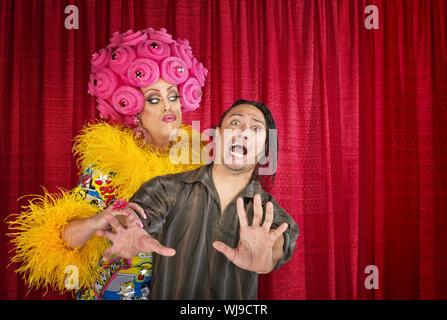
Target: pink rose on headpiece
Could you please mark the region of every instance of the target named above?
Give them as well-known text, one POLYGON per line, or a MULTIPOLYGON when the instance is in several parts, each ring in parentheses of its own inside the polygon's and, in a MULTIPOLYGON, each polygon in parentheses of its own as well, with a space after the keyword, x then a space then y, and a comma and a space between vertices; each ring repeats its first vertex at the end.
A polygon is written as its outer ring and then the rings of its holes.
POLYGON ((202 95, 201 86, 195 78, 189 78, 185 83, 181 84, 179 88, 180 93, 181 97, 182 112, 186 112, 195 110, 199 106, 201 99, 202 95))
POLYGON ((93 93, 99 97, 105 99, 109 98, 112 94, 118 84, 118 80, 115 74, 111 70, 107 68, 103 68, 95 74, 92 74, 90 78, 91 85, 89 85, 89 88, 93 89, 93 93))
POLYGON ((175 43, 171 45, 171 50, 174 56, 175 56, 183 60, 188 68, 191 68, 192 66, 192 56, 190 46, 189 48, 183 45, 180 45, 175 43))
POLYGON ((188 57, 192 60, 194 57, 192 53, 192 49, 190 45, 189 40, 186 39, 182 40, 178 39, 177 42, 178 44, 183 46, 185 48, 185 52, 188 57))
POLYGON ((132 29, 128 29, 127 31, 123 33, 124 38, 126 36, 128 36, 134 34, 134 31, 132 29))
POLYGON ((205 82, 205 80, 207 73, 207 69, 205 68, 204 67, 202 63, 198 63, 198 62, 195 58, 193 59, 192 72, 193 74, 197 79, 201 87, 202 86, 203 86, 205 82))
POLYGON ((122 114, 127 115, 132 115, 140 112, 143 107, 144 103, 144 98, 143 94, 140 90, 130 86, 121 86, 113 93, 112 100, 113 106, 115 110, 122 114))
POLYGON ((172 35, 169 34, 165 28, 160 28, 160 30, 154 30, 150 33, 149 34, 149 39, 163 41, 169 44, 176 42, 172 39, 172 35))
POLYGON ((121 43, 124 36, 120 33, 115 31, 110 39, 110 44, 105 48, 110 48, 112 49, 116 47, 121 43))
POLYGON ((140 87, 145 87, 150 85, 156 82, 160 76, 158 64, 154 61, 150 59, 145 58, 141 58, 135 60, 129 67, 128 71, 127 76, 129 83, 135 86, 140 87))
POLYGON ((138 44, 141 42, 145 41, 147 38, 147 34, 140 31, 138 31, 134 33, 133 32, 128 34, 126 33, 123 38, 123 42, 120 44, 123 46, 133 46, 138 44))
POLYGON ((150 34, 154 32, 155 31, 152 27, 148 27, 150 28, 143 29, 142 32, 146 32, 144 33, 150 34))
POLYGON ((103 48, 98 52, 93 54, 91 59, 92 71, 92 72, 96 72, 100 69, 106 67, 108 67, 111 53, 111 49, 107 48, 103 48))
POLYGON ((189 47, 190 49, 190 44, 188 39, 178 39, 177 42, 178 44, 183 45, 186 47, 189 47))
POLYGON ((132 63, 136 56, 134 49, 130 47, 118 47, 112 52, 110 62, 110 68, 114 71, 118 73, 123 73, 127 71, 128 66, 132 63))
POLYGON ((109 121, 119 124, 122 120, 120 115, 115 111, 113 107, 104 100, 100 98, 96 98, 97 104, 98 102, 97 108, 100 112, 100 117, 101 117, 109 121))
POLYGON ((168 82, 176 85, 181 83, 187 80, 189 74, 188 69, 184 61, 179 58, 175 57, 168 57, 162 61, 160 73, 162 78, 168 82))
POLYGON ((158 62, 162 61, 166 57, 170 56, 171 50, 169 45, 164 42, 159 40, 149 39, 144 42, 140 43, 137 48, 137 53, 141 56, 150 58, 158 62))

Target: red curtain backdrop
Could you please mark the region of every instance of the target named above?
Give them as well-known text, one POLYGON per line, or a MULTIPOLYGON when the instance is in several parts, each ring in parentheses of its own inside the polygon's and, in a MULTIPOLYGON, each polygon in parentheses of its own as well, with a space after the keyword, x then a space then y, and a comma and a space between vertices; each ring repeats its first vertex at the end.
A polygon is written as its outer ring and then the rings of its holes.
MULTIPOLYGON (((0 28, 1 166, 0 215, 2 220, 26 203, 18 197, 27 194, 42 194, 41 185, 55 193, 59 187, 70 189, 77 183, 77 169, 71 153, 72 139, 85 123, 97 117, 94 101, 87 93, 91 54, 106 45, 113 32, 164 27, 177 38, 189 38, 194 54, 210 70, 200 109, 184 115, 186 123, 200 119, 202 130, 216 124, 223 111, 239 98, 263 101, 272 109, 278 128, 279 154, 276 184, 271 193, 299 224, 300 233, 293 259, 279 270, 260 277, 259 299, 447 299, 447 95, 446 1, 381 0, 363 1, 256 1, 252 0, 104 1, 51 0, 17 1, 0 1, 0 28), (64 8, 75 4, 79 10, 79 29, 66 30, 64 8), (379 30, 365 28, 365 7, 372 4, 378 8, 379 30), (371 265, 378 267, 379 288, 367 289, 365 268, 371 265)), ((41 299, 44 291, 29 291, 14 271, 17 265, 11 264, 6 223, 0 223, 0 299, 41 299)), ((67 299, 51 291, 42 299, 67 299)))

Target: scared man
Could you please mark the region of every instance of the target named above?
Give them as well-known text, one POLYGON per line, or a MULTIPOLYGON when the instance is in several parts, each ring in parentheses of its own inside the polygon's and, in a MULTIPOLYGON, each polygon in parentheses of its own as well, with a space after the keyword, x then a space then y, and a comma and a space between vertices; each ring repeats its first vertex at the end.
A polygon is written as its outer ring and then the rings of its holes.
POLYGON ((135 215, 130 215, 126 229, 111 213, 106 218, 115 231, 100 231, 97 235, 107 237, 114 244, 104 252, 104 259, 108 259, 113 253, 125 258, 141 253, 154 252, 150 299, 257 299, 258 274, 264 274, 278 268, 291 259, 299 233, 297 224, 276 202, 270 194, 264 191, 258 180, 259 162, 264 157, 269 157, 269 150, 276 149, 271 146, 269 131, 277 129, 270 111, 264 104, 254 101, 238 100, 224 113, 216 130, 216 144, 214 161, 193 171, 157 177, 143 184, 130 200, 144 228, 137 226, 135 215))

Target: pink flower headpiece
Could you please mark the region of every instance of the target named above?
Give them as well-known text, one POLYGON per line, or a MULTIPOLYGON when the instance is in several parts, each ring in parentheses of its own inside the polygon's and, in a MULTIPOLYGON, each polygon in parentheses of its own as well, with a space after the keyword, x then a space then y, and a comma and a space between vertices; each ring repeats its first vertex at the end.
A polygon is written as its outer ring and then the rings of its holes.
POLYGON ((201 89, 204 85, 208 70, 194 57, 188 40, 173 40, 171 35, 162 27, 159 31, 149 28, 144 30, 135 32, 131 30, 124 33, 115 32, 110 40, 110 44, 106 47, 93 54, 91 61, 91 72, 88 87, 89 94, 97 97, 97 107, 100 112, 100 116, 111 122, 131 127, 135 126, 134 117, 144 106, 144 94, 137 88, 149 86, 161 78, 168 82, 178 86, 183 113, 191 111, 199 107, 202 95, 201 89))

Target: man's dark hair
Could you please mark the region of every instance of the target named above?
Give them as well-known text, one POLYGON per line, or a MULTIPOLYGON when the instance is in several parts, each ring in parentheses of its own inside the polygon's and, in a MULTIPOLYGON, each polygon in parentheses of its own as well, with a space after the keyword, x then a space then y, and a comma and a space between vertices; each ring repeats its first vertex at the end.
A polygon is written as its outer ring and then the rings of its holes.
MULTIPOLYGON (((265 119, 266 125, 266 133, 265 150, 264 154, 268 159, 270 151, 272 149, 278 152, 278 139, 274 139, 274 141, 270 141, 269 129, 277 130, 276 124, 271 112, 267 106, 263 103, 257 101, 253 101, 241 99, 235 101, 231 107, 224 112, 220 119, 218 127, 220 128, 225 117, 233 108, 242 104, 246 104, 251 105, 259 109, 263 114, 265 119)), ((274 161, 273 166, 273 173, 270 175, 259 175, 259 168, 261 167, 268 166, 268 161, 265 165, 260 165, 259 162, 257 163, 253 173, 253 178, 260 182, 264 189, 268 190, 273 187, 276 174, 276 169, 277 155, 273 156, 275 157, 270 157, 270 161, 274 161)))

